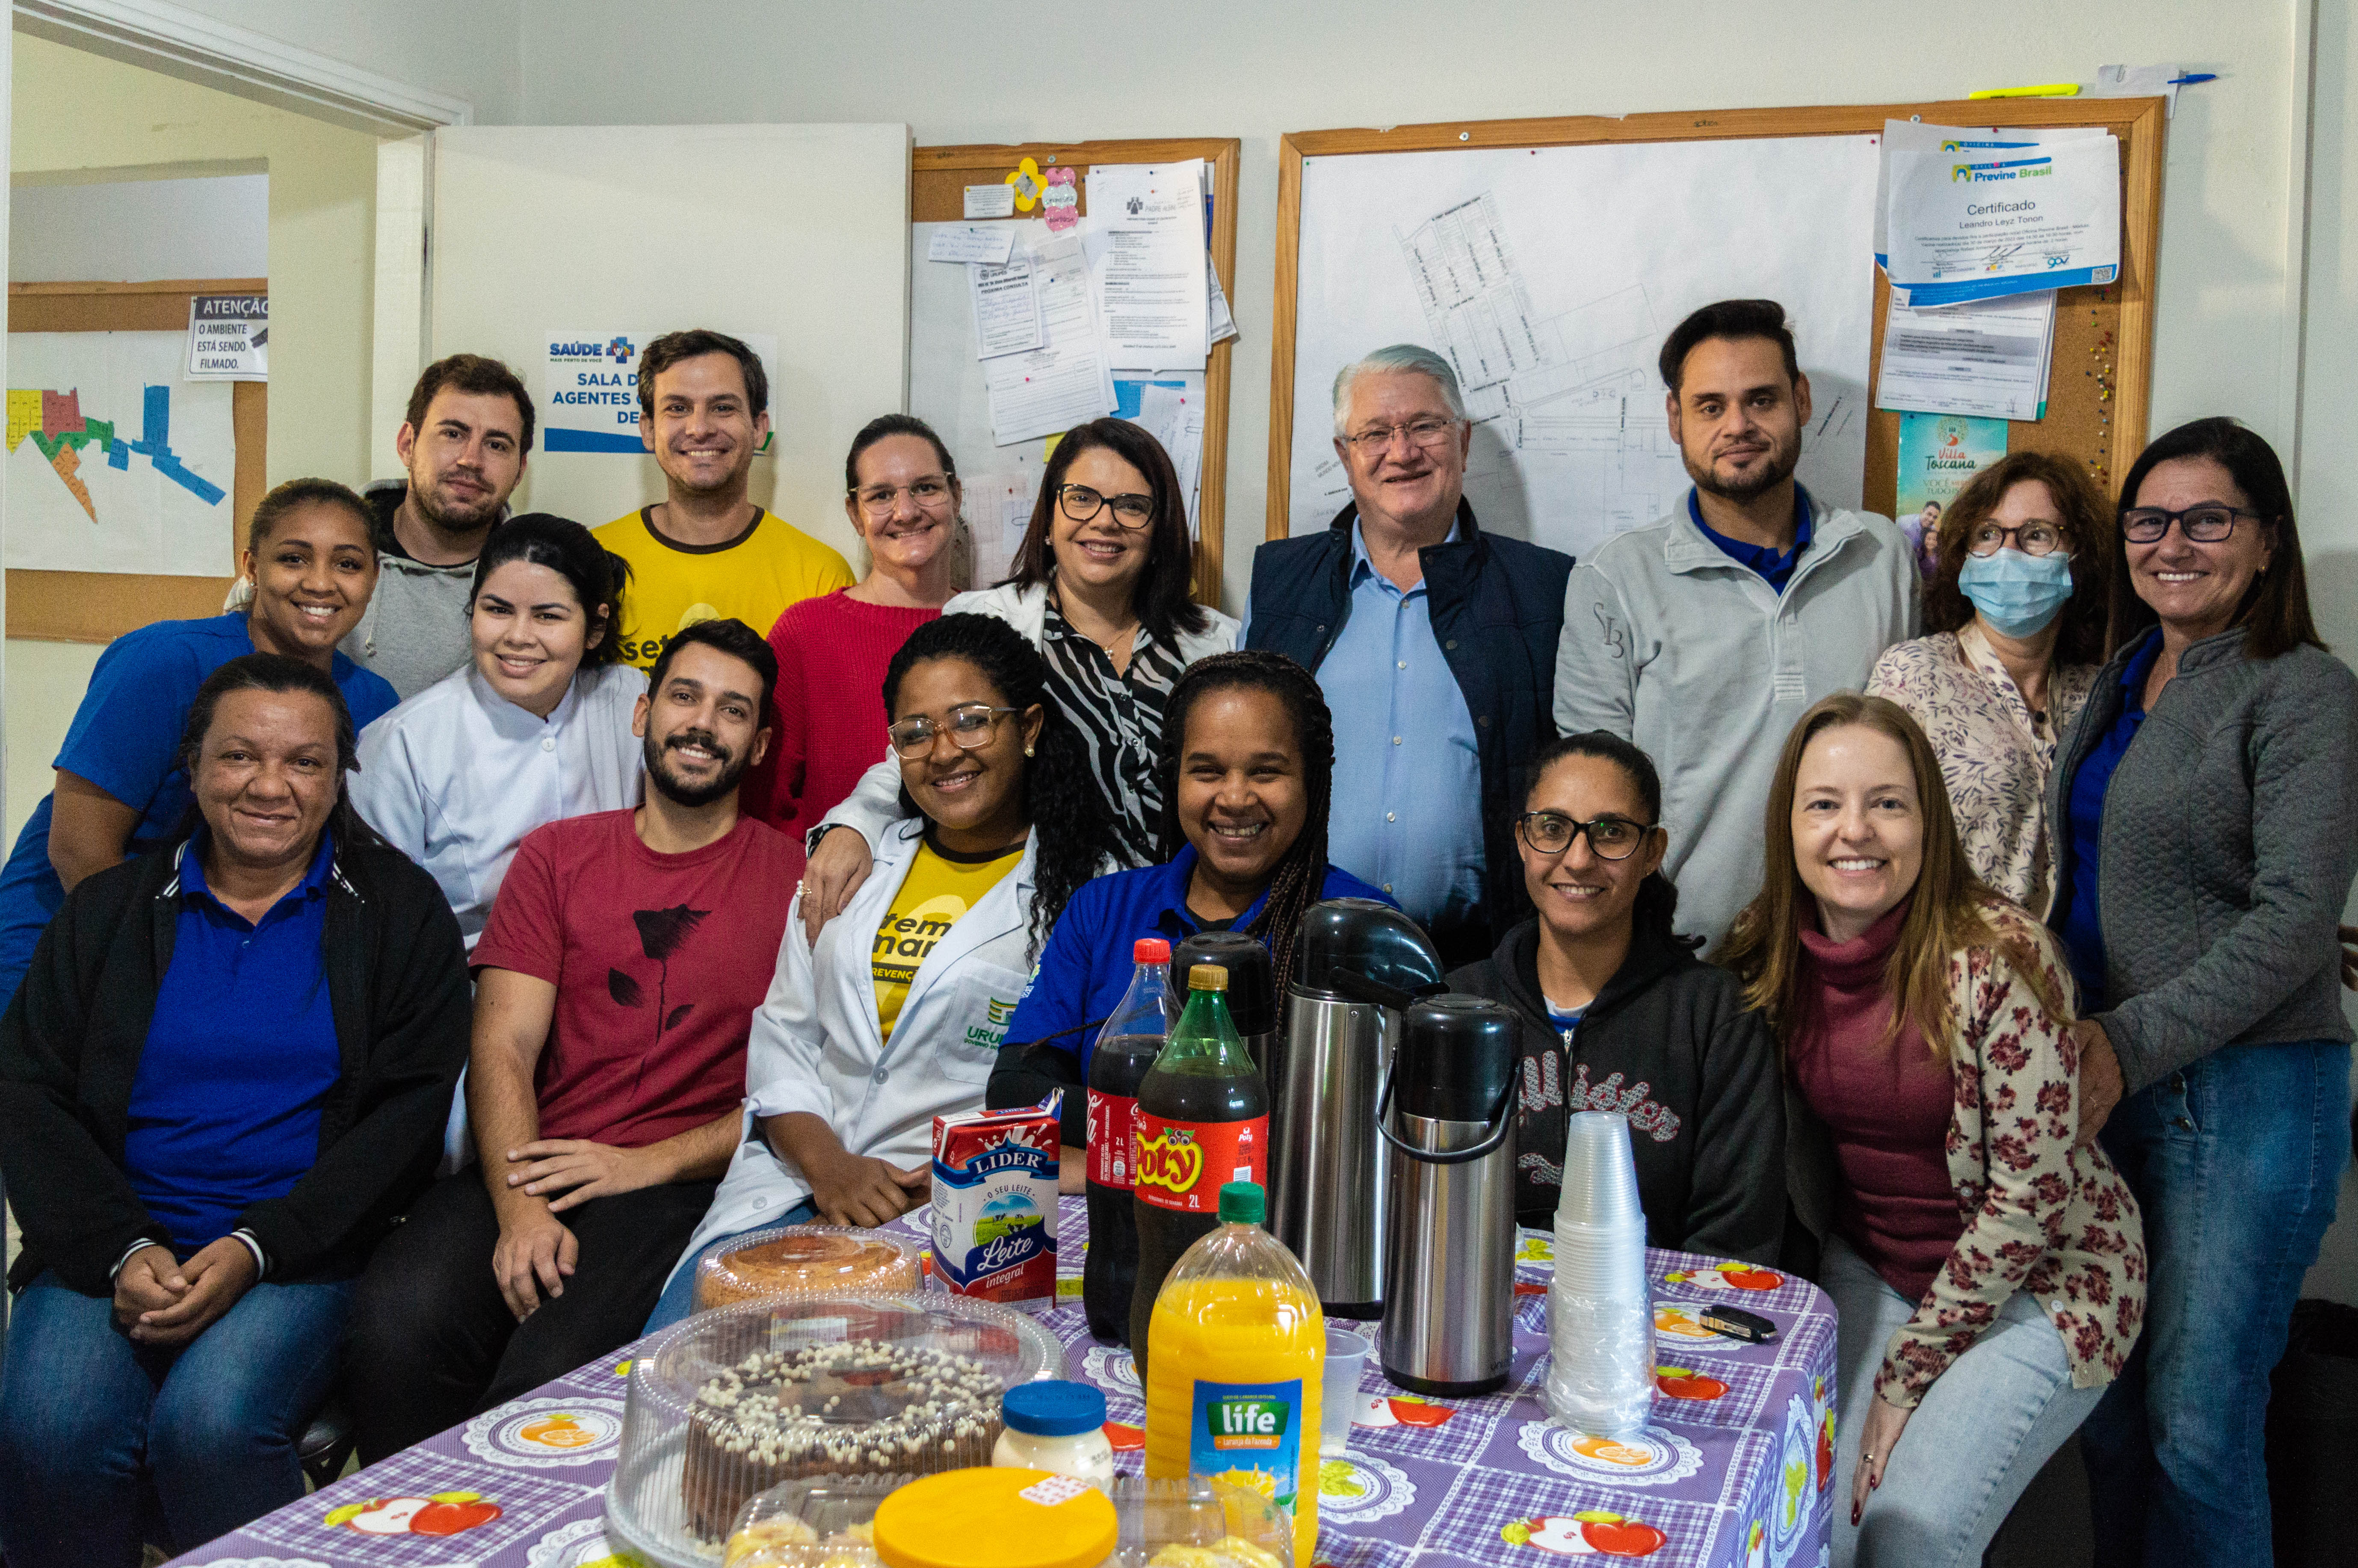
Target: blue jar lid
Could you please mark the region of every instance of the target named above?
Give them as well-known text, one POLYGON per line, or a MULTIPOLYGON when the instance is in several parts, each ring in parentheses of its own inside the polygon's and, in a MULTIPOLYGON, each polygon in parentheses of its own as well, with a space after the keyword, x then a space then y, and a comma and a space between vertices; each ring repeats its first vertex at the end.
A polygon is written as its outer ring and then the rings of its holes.
POLYGON ((1090 1384, 1062 1379, 1023 1383, 1007 1391, 1003 1400, 1003 1417, 1006 1427, 1033 1436, 1065 1437, 1082 1434, 1101 1427, 1107 1419, 1107 1402, 1101 1391, 1090 1384))

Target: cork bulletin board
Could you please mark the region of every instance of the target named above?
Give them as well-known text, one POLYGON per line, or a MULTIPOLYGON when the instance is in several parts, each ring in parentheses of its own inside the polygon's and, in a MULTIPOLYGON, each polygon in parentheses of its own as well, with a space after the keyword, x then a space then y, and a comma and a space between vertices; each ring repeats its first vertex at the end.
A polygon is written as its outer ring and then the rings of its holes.
MULTIPOLYGON (((2120 139, 2123 231, 2121 276, 2111 286, 2059 290, 2048 397, 2042 419, 2008 424, 2008 449, 2061 452, 2082 463, 2107 495, 2147 438, 2166 116, 2163 99, 2017 99, 2003 104, 2004 125, 2021 128, 2103 127, 2120 139)), ((1291 134, 1281 144, 1266 534, 1271 539, 1288 535, 1293 469, 1297 331, 1301 283, 1304 158, 1622 143, 1878 135, 1888 118, 1992 129, 1990 102, 1948 102, 1467 122, 1291 134)), ((1894 504, 1900 413, 1874 408, 1889 288, 1870 255, 1855 257, 1859 287, 1874 291, 1863 501, 1866 508, 1889 515, 1894 504)))
MULTIPOLYGON (((6 572, 5 633, 8 637, 101 643, 159 620, 196 618, 218 613, 234 577, 12 569, 6 572)), ((265 278, 10 284, 7 328, 9 332, 186 331, 193 294, 267 294, 265 278)), ((267 385, 242 381, 233 385, 232 409, 236 454, 223 559, 234 561, 245 521, 266 490, 267 385)))

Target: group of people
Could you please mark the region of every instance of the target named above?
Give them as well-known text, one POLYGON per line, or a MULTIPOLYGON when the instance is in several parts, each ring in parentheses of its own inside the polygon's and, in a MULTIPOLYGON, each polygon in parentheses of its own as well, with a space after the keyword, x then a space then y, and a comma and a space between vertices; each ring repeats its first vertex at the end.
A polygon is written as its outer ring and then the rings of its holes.
MULTIPOLYGON (((1168 454, 1137 425, 1098 419, 1059 440, 1008 579, 975 590, 955 456, 917 419, 877 418, 847 455, 844 502, 868 574, 748 497, 769 388, 742 342, 698 330, 647 345, 638 398, 667 499, 599 527, 507 508, 533 446, 531 397, 504 365, 461 354, 427 367, 395 444, 407 481, 362 495, 323 479, 283 483, 254 513, 235 609, 133 633, 107 649, 0 887, 0 1167, 24 1234, 0 1391, 0 1552, 14 1568, 135 1563, 146 1541, 187 1550, 301 1495, 296 1438, 338 1387, 371 1463, 686 1315, 706 1248, 783 1222, 880 1225, 925 1201, 932 1119, 1078 1087, 1140 936, 1248 932, 1286 969, 1303 912, 1332 896, 1389 901, 1432 934, 1453 983, 1521 1015, 1518 1214, 1547 1223, 1572 1111, 1628 1116, 1651 1245, 1782 1265, 1818 1280, 1840 1308, 1837 1563, 1973 1563, 2039 1465, 2082 1429, 2106 1561, 2262 1562, 2268 1541, 2260 1422, 2298 1286, 2331 1217, 2351 1131, 2337 919, 2358 864, 2358 682, 2317 640, 2282 467, 2259 437, 2211 418, 2155 440, 2109 505, 2082 463, 2019 451, 1974 478, 1940 519, 1929 576, 1889 520, 1826 504, 1794 481, 1812 395, 1779 306, 1737 299, 1697 310, 1662 345, 1667 420, 1694 484, 1676 511, 1582 559, 1483 530, 1463 491, 1471 426, 1449 362, 1412 344, 1378 350, 1337 374, 1333 420, 1353 498, 1325 531, 1262 546, 1243 624, 1195 600, 1185 501, 1168 454)), ((1079 1190, 1086 1125, 1068 1092, 1065 1181, 1079 1190)))

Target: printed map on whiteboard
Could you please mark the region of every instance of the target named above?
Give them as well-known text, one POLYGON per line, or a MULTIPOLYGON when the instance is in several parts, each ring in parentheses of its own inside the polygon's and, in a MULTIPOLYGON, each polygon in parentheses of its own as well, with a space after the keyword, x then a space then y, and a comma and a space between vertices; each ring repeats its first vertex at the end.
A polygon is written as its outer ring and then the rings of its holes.
POLYGON ((1485 527, 1583 555, 1612 534, 1658 519, 1682 502, 1690 482, 1667 427, 1657 357, 1663 336, 1693 308, 1724 297, 1773 297, 1786 305, 1815 398, 1799 477, 1822 500, 1855 508, 1863 482, 1873 289, 1872 236, 1878 137, 1834 136, 1330 157, 1304 160, 1289 529, 1297 534, 1325 526, 1350 494, 1332 442, 1331 383, 1340 366, 1380 345, 1407 341, 1433 348, 1453 362, 1476 426, 1466 491, 1485 527))
POLYGON ((233 572, 228 497, 236 464, 231 384, 185 381, 186 334, 176 332, 10 333, 7 352, 5 564, 14 568, 226 576, 233 572))

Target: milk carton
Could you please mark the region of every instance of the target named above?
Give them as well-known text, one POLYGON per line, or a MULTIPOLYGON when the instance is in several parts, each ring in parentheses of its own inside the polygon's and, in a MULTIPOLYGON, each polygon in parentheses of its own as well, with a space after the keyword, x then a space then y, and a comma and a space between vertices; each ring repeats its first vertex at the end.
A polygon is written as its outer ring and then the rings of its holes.
POLYGON ((935 1118, 933 1138, 932 1225, 936 1277, 946 1290, 1038 1311, 1055 1303, 1060 1090, 1037 1108, 969 1111, 935 1118))

